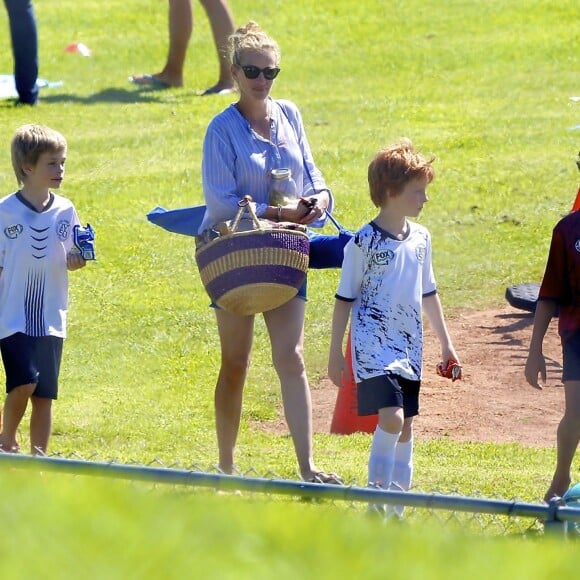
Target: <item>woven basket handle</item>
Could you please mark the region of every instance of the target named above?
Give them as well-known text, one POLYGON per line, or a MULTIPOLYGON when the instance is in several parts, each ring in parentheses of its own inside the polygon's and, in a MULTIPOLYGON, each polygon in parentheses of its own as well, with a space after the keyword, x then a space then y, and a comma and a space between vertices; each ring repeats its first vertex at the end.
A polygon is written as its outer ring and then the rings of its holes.
POLYGON ((258 229, 263 229, 262 225, 257 217, 251 202, 253 201, 252 197, 246 194, 238 203, 239 209, 232 224, 231 229, 232 233, 236 231, 239 225, 239 223, 245 211, 247 210, 257 230, 258 229))

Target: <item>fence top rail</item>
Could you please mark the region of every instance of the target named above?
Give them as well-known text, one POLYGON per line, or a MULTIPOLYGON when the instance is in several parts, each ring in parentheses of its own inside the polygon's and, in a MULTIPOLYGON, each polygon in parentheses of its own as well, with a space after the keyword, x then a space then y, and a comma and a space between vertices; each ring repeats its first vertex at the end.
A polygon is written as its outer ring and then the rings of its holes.
POLYGON ((580 522, 580 509, 559 505, 546 505, 504 500, 437 494, 384 490, 370 487, 342 486, 272 478, 239 476, 158 466, 133 465, 110 462, 102 462, 56 457, 0 453, 0 466, 66 473, 76 475, 89 475, 164 484, 183 485, 216 489, 222 491, 243 491, 268 493, 344 501, 356 501, 395 505, 400 504, 417 508, 436 508, 475 513, 528 517, 548 520, 580 522))

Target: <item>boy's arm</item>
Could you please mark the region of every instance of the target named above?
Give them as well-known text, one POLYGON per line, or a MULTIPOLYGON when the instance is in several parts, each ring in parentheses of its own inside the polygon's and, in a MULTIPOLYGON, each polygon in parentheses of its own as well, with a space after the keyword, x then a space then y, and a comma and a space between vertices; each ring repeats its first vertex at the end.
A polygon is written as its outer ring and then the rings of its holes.
POLYGON ((86 262, 79 251, 71 250, 67 255, 67 268, 70 272, 81 268, 86 266, 86 262))
POLYGON ((556 301, 552 300, 537 300, 532 335, 528 355, 525 367, 525 376, 528 383, 535 388, 542 389, 542 384, 546 382, 546 366, 542 348, 543 340, 552 318, 555 314, 557 307, 556 301), (542 383, 538 383, 538 374, 541 377, 542 383))
POLYGON ((446 325, 441 304, 438 294, 434 293, 424 297, 422 301, 424 311, 441 345, 441 351, 442 361, 445 367, 452 357, 460 366, 460 361, 454 348, 446 325))
POLYGON ((332 323, 332 329, 328 368, 328 376, 336 386, 342 387, 343 373, 348 372, 343 351, 343 346, 344 338, 352 307, 352 302, 336 299, 335 304, 332 323))

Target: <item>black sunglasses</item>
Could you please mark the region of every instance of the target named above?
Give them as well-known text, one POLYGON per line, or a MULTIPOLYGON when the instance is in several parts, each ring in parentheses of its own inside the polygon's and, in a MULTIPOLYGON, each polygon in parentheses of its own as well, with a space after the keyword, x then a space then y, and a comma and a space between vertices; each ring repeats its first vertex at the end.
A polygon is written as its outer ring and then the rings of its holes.
POLYGON ((243 66, 238 64, 237 66, 242 69, 246 78, 252 80, 258 78, 261 72, 266 80, 274 80, 280 72, 280 67, 268 67, 261 69, 259 67, 252 65, 243 66))

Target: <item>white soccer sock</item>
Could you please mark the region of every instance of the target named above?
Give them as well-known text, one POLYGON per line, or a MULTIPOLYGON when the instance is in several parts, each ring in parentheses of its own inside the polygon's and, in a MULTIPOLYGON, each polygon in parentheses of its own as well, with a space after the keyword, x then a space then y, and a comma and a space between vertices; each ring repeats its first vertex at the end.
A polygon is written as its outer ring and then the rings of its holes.
POLYGON ((368 480, 370 484, 387 489, 392 480, 395 461, 395 450, 400 433, 393 434, 383 431, 378 425, 374 434, 368 465, 368 480))
POLYGON ((395 459, 392 480, 398 484, 401 489, 408 491, 411 486, 413 471, 413 439, 411 439, 407 442, 398 442, 395 451, 395 459))
MULTIPOLYGON (((395 491, 407 491, 410 489, 413 472, 413 464, 412 460, 413 454, 413 438, 406 442, 398 442, 395 451, 395 458, 392 479, 389 489, 395 491)), ((389 505, 386 509, 387 517, 394 514, 401 518, 404 512, 404 505, 389 505)))

